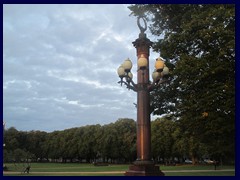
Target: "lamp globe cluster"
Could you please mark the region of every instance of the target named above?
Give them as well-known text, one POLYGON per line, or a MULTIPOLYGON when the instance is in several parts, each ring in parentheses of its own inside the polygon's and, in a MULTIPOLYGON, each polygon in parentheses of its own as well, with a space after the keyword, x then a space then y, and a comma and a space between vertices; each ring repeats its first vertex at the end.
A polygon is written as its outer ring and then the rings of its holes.
POLYGON ((155 65, 155 69, 152 74, 152 78, 154 82, 158 81, 160 78, 164 77, 164 76, 169 74, 169 68, 167 67, 162 59, 163 58, 158 57, 156 60, 155 65))
MULTIPOLYGON (((154 82, 157 82, 160 78, 164 77, 164 76, 169 74, 169 69, 165 64, 162 58, 160 57, 159 56, 156 60, 155 65, 155 69, 152 74, 152 78, 154 82)), ((128 57, 119 67, 117 71, 118 75, 121 79, 121 80, 125 77, 127 82, 131 80, 133 78, 133 74, 131 72, 132 67, 132 63, 130 59, 128 57)), ((148 61, 146 57, 142 54, 141 55, 137 62, 138 66, 139 69, 142 70, 146 69, 148 66, 148 61)))
POLYGON ((133 74, 131 72, 132 67, 132 63, 130 59, 129 58, 125 60, 122 65, 120 65, 117 71, 118 74, 122 81, 123 76, 124 77, 125 77, 127 81, 128 81, 133 78, 133 74))

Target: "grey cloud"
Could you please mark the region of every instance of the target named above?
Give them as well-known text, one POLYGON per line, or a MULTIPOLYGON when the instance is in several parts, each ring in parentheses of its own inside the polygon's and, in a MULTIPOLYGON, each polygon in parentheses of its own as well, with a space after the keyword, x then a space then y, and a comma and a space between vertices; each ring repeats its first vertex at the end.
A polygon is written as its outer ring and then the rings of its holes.
MULTIPOLYGON (((18 129, 23 130, 43 130, 50 131, 63 129, 90 124, 106 124, 114 121, 121 117, 136 118, 136 110, 133 103, 136 103, 136 94, 119 85, 116 70, 125 58, 130 57, 136 64, 136 50, 131 44, 138 36, 138 30, 135 18, 129 16, 130 11, 126 7, 126 5, 12 5, 3 5, 3 35, 4 39, 3 44, 3 105, 4 119, 7 123, 7 126, 14 126, 18 129)), ((136 71, 136 66, 132 72, 136 71)))

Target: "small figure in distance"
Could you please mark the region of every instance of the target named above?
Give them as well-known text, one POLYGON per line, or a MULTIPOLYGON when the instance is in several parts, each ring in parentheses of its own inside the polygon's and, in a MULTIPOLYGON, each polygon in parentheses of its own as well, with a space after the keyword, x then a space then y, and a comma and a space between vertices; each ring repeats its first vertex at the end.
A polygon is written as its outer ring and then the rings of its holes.
POLYGON ((218 163, 219 162, 215 160, 213 161, 214 167, 215 171, 216 170, 218 163))
POLYGON ((30 165, 28 165, 24 171, 24 173, 28 173, 29 174, 30 169, 30 165))

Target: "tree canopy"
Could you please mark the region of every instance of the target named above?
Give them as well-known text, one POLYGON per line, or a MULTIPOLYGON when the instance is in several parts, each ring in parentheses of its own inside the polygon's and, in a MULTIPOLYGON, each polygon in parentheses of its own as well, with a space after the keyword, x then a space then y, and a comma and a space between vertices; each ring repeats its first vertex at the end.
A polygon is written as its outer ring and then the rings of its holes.
POLYGON ((129 7, 133 15, 138 16, 144 16, 149 20, 151 33, 159 38, 154 42, 153 49, 161 55, 168 62, 173 64, 171 74, 172 81, 151 93, 152 102, 151 103, 153 113, 161 115, 167 113, 173 114, 179 121, 182 131, 186 134, 186 138, 193 139, 192 150, 193 159, 199 146, 203 144, 208 145, 208 151, 213 153, 216 157, 222 157, 227 154, 234 156, 235 138, 235 4, 152 4, 148 5, 138 4, 129 7))
MULTIPOLYGON (((135 120, 123 118, 124 119, 118 119, 116 122, 104 125, 90 125, 68 129, 60 131, 55 131, 50 133, 39 131, 19 131, 12 127, 4 131, 4 137, 3 141, 6 145, 4 146, 3 157, 3 162, 17 162, 17 163, 29 161, 36 162, 44 162, 48 161, 53 162, 60 162, 64 163, 69 162, 86 162, 90 163, 94 162, 117 163, 130 163, 136 160, 136 124, 135 120)), ((188 137, 189 132, 184 130, 179 122, 174 120, 173 116, 165 116, 151 122, 152 155, 155 162, 168 164, 173 162, 178 163, 183 163, 184 159, 192 157, 192 153, 200 160, 205 156, 213 158, 215 154, 208 150, 211 145, 206 144, 199 142, 195 143, 194 141, 196 137, 188 137)), ((224 163, 234 162, 234 157, 230 154, 222 156, 228 157, 228 159, 223 159, 224 163)), ((216 153, 223 153, 220 151, 213 151, 216 153)), ((226 151, 229 149, 225 147, 226 151)))

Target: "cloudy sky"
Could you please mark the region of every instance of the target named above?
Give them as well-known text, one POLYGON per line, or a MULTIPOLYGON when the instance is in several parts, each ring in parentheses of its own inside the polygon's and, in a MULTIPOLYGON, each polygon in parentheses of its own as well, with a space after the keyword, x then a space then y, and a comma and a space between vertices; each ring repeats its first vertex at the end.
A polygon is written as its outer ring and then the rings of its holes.
MULTIPOLYGON (((136 93, 128 90, 117 83, 119 80, 116 71, 119 66, 128 56, 132 61, 134 65, 133 69, 134 79, 136 83, 136 51, 131 43, 138 37, 139 31, 135 17, 129 16, 130 12, 126 5, 119 4, 111 5, 107 4, 87 5, 49 5, 26 5, 22 4, 16 5, 9 4, 3 6, 3 118, 6 123, 7 128, 12 126, 20 130, 28 131, 31 130, 40 130, 48 132, 92 124, 107 124, 115 121, 119 118, 132 118, 136 121, 136 109, 132 103, 136 103, 136 93)), ((150 59, 150 69, 153 70, 153 64, 158 55, 151 52, 150 59)), ((154 37, 147 31, 148 38, 154 41, 154 37)))

